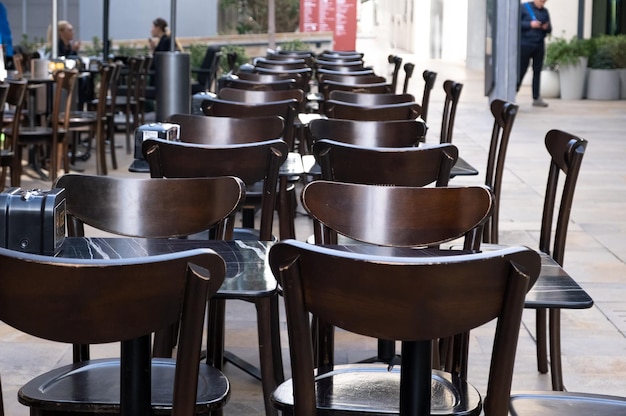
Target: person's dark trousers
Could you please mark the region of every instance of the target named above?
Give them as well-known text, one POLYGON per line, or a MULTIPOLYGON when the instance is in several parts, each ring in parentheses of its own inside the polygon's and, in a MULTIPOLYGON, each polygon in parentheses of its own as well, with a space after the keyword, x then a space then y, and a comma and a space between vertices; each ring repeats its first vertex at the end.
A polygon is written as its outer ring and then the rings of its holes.
POLYGON ((529 65, 531 58, 532 60, 532 68, 533 72, 532 85, 532 91, 533 99, 538 99, 540 95, 540 78, 543 65, 545 50, 544 42, 540 44, 521 44, 520 53, 520 66, 518 83, 517 87, 518 91, 522 81, 529 65))

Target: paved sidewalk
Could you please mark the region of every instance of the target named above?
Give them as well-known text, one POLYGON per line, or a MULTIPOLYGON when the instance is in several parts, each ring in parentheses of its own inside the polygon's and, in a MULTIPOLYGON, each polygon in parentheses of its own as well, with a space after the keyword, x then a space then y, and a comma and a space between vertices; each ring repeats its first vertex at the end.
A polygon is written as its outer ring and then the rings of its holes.
MULTIPOLYGON (((501 244, 525 244, 536 249, 549 159, 543 143, 545 133, 551 129, 561 129, 587 139, 589 143, 580 174, 572 211, 564 267, 594 299, 596 305, 589 310, 564 311, 562 315, 563 359, 564 383, 569 390, 623 395, 626 384, 626 289, 625 284, 626 232, 626 146, 622 142, 626 128, 626 100, 608 102, 547 100, 549 108, 532 107, 529 87, 523 87, 518 96, 520 110, 511 136, 501 197, 500 222, 501 244)), ((461 64, 441 61, 415 61, 413 56, 392 48, 383 40, 361 36, 356 48, 365 52, 365 60, 381 75, 390 76, 387 54, 397 54, 416 66, 409 90, 421 101, 423 84, 421 74, 424 69, 435 70, 438 75, 430 106, 427 142, 437 142, 443 104, 442 82, 451 79, 464 84, 458 109, 453 141, 459 148, 461 155, 481 172, 479 176, 454 178, 453 185, 482 184, 492 124, 487 99, 483 94, 482 72, 466 70, 461 64)), ((0 325, 1 354, 0 371, 7 415, 27 415, 27 409, 16 403, 16 392, 20 385, 36 374, 71 360, 71 350, 68 346, 41 342, 0 325)), ((227 348, 258 364, 254 305, 230 300, 227 304, 227 348)), ((526 311, 520 336, 513 390, 550 389, 550 377, 536 371, 533 311, 526 311)), ((225 410, 226 415, 263 414, 260 382, 227 364, 226 371, 232 385, 232 397, 225 410)), ((488 346, 492 325, 472 333, 470 349, 470 377, 482 392, 486 389, 484 379, 490 356, 488 346)), ((375 341, 340 333, 338 361, 351 361, 371 356, 376 347, 375 341)), ((109 173, 116 176, 137 176, 126 171, 132 157, 119 148, 120 169, 109 173)), ((297 239, 306 239, 311 231, 310 220, 300 214, 297 218, 297 239)), ((26 174, 23 181, 25 187, 49 187, 49 183, 37 181, 26 174)), ((88 173, 95 174, 93 157, 87 162, 77 164, 88 173)), ((287 340, 285 332, 282 339, 286 371, 289 375, 287 340)), ((94 355, 116 350, 107 346, 95 351, 94 355)), ((401 70, 399 86, 405 81, 401 70)), ((120 133, 118 143, 125 142, 120 133)))

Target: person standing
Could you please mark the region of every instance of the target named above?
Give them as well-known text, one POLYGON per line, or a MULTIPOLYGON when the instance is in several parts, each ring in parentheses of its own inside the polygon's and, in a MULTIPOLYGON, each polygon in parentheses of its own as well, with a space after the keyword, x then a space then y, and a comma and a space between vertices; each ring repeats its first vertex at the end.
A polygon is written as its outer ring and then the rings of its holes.
POLYGON ((12 37, 11 31, 7 15, 7 11, 5 6, 3 2, 0 2, 0 42, 3 46, 4 54, 5 61, 9 64, 11 64, 14 53, 12 37))
POLYGON ((150 48, 153 54, 156 52, 169 52, 171 45, 171 38, 168 30, 167 29, 168 24, 166 20, 159 17, 152 22, 151 37, 149 41, 150 48), (159 40, 155 42, 154 38, 159 40))
POLYGON ((533 106, 542 107, 546 107, 549 105, 540 97, 540 78, 544 60, 545 50, 545 37, 552 32, 552 28, 548 11, 544 6, 546 0, 533 0, 521 4, 520 12, 521 24, 520 51, 520 57, 519 61, 520 65, 517 89, 519 88, 532 58, 532 86, 533 106))

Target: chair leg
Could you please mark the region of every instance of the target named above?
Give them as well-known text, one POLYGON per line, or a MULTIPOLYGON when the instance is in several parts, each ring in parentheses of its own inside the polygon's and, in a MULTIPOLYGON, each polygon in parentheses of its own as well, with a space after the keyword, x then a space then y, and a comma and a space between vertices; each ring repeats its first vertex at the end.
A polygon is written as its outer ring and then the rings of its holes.
POLYGON ((546 322, 547 318, 546 309, 536 309, 536 331, 537 353, 537 359, 538 371, 543 374, 548 373, 547 344, 547 333, 546 322))
POLYGON ((114 170, 118 169, 115 146, 115 131, 114 120, 113 116, 109 117, 107 116, 106 124, 106 128, 107 134, 106 136, 109 141, 112 166, 114 170))
POLYGON ((550 350, 550 367, 553 390, 558 391, 564 391, 565 389, 563 383, 561 353, 560 320, 560 309, 549 309, 549 328, 550 350))
POLYGON ((260 364, 261 374, 261 380, 264 398, 265 410, 266 415, 277 415, 276 409, 272 406, 271 399, 271 395, 274 389, 284 380, 284 376, 282 366, 282 355, 280 349, 280 337, 278 327, 278 295, 260 298, 255 301, 257 313, 257 320, 260 364))

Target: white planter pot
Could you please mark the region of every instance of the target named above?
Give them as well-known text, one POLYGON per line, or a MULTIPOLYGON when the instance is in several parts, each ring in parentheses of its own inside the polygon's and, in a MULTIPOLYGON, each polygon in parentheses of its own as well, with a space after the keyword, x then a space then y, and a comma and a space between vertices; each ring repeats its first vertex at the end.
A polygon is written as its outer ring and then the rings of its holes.
POLYGON ((561 66, 559 68, 560 85, 561 99, 581 99, 584 97, 585 87, 585 81, 587 69, 587 63, 588 59, 582 56, 579 60, 578 64, 561 66))
POLYGON ((560 81, 558 72, 554 71, 555 70, 544 69, 541 73, 540 93, 541 97, 546 98, 559 98, 560 94, 560 81))
POLYGON ((618 100, 620 97, 620 85, 619 72, 614 69, 590 69, 589 71, 587 85, 587 98, 594 100, 618 100))
POLYGON ((621 89, 620 98, 622 99, 626 99, 626 68, 621 68, 617 70, 619 73, 621 89))

